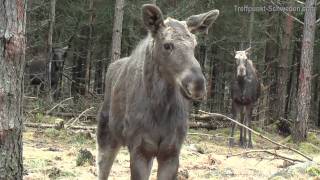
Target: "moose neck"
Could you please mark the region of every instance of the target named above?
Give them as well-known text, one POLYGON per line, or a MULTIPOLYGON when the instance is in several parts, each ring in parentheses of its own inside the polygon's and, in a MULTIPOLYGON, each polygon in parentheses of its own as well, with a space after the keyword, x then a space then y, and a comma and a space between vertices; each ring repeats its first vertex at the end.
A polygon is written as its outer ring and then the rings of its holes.
POLYGON ((149 98, 151 107, 154 111, 154 116, 158 122, 166 121, 170 121, 170 114, 175 113, 173 114, 185 116, 187 115, 184 113, 186 107, 185 106, 185 102, 180 92, 173 83, 167 80, 168 78, 163 76, 162 67, 157 62, 153 53, 154 48, 153 41, 151 39, 146 47, 144 63, 143 71, 143 75, 144 87, 149 98))
POLYGON ((254 68, 248 63, 246 66, 246 75, 241 77, 237 76, 236 75, 236 79, 241 90, 243 91, 247 86, 249 84, 255 83, 256 79, 256 76, 254 68))
POLYGON ((144 63, 144 67, 143 74, 145 86, 147 94, 147 95, 153 98, 159 98, 164 99, 171 98, 170 96, 174 95, 175 87, 174 80, 167 80, 171 78, 165 76, 170 76, 162 71, 164 71, 164 67, 158 63, 156 62, 158 62, 154 53, 154 41, 151 37, 147 37, 150 39, 146 47, 144 63), (152 97, 154 95, 152 94, 156 93, 156 97, 152 97))

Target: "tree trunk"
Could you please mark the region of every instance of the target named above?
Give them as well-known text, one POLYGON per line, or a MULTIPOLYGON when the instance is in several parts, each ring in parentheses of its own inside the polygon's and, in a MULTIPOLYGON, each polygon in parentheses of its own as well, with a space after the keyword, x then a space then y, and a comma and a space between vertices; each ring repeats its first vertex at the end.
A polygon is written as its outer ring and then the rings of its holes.
POLYGON ((51 0, 51 8, 49 20, 49 26, 47 44, 47 66, 46 70, 48 91, 49 96, 48 96, 50 103, 53 99, 51 84, 51 69, 53 54, 52 49, 53 51, 53 35, 55 20, 55 12, 56 0, 51 0))
POLYGON ((17 179, 18 180, 22 179, 23 170, 22 155, 22 110, 23 76, 25 61, 25 57, 26 43, 25 38, 26 16, 26 1, 22 0, 13 1, 1 0, 0 3, 0 77, 0 179, 9 180, 17 179))
POLYGON ((85 96, 88 96, 90 90, 91 68, 92 49, 93 43, 92 39, 93 33, 93 25, 95 16, 94 9, 93 11, 94 0, 90 0, 89 3, 89 7, 90 15, 88 25, 88 29, 87 46, 86 66, 85 79, 85 96))
MULTIPOLYGON (((287 119, 287 112, 285 112, 287 99, 288 98, 287 89, 287 84, 289 76, 288 66, 289 58, 290 44, 293 33, 293 18, 290 16, 286 16, 283 29, 284 29, 283 37, 281 45, 279 62, 278 67, 277 92, 278 108, 277 115, 276 119, 280 120, 282 118, 287 119)), ((281 121, 278 125, 279 130, 284 134, 286 134, 290 133, 290 129, 289 124, 285 121, 281 121)), ((291 12, 288 13, 291 14, 291 12)))
MULTIPOLYGON (((249 47, 252 47, 252 39, 254 27, 254 11, 251 11, 250 16, 249 31, 248 31, 249 47)), ((252 0, 252 5, 250 6, 255 7, 255 0, 252 0)))
POLYGON ((124 0, 116 0, 115 6, 114 21, 113 28, 112 43, 111 62, 113 62, 119 59, 120 59, 121 51, 121 40, 122 34, 123 16, 124 0))
POLYGON ((313 59, 313 53, 315 32, 316 10, 316 0, 306 0, 306 9, 304 20, 304 26, 302 47, 301 54, 301 62, 299 74, 298 96, 297 101, 297 108, 298 112, 296 120, 294 123, 293 140, 296 142, 300 142, 306 140, 307 136, 307 128, 308 122, 310 115, 311 88, 312 67, 313 59))
POLYGON ((268 112, 266 112, 267 116, 267 124, 273 123, 276 119, 275 118, 275 112, 279 110, 278 109, 274 104, 276 104, 276 82, 277 76, 276 67, 276 63, 278 56, 278 41, 277 43, 278 35, 278 23, 277 25, 278 14, 276 14, 272 12, 271 14, 270 12, 270 18, 268 23, 267 32, 266 31, 267 37, 265 55, 265 60, 266 68, 265 66, 266 75, 264 80, 264 84, 269 88, 265 94, 263 95, 267 96, 268 108, 268 112))

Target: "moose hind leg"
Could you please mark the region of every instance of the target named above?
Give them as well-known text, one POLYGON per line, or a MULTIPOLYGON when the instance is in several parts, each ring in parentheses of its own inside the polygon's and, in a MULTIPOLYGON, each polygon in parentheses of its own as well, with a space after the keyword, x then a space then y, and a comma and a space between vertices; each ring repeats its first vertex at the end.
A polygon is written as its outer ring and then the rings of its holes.
POLYGON ((101 180, 107 180, 114 160, 120 148, 120 143, 114 138, 113 137, 108 126, 109 118, 108 113, 104 112, 99 112, 98 117, 97 142, 97 161, 98 179, 101 180))

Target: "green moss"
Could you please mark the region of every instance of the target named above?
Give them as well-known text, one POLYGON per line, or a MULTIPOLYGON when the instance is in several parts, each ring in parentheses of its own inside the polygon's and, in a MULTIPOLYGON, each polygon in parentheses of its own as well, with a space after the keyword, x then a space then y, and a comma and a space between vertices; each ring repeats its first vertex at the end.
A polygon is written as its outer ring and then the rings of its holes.
POLYGON ((46 136, 53 139, 58 139, 56 138, 63 140, 69 137, 68 136, 68 135, 66 130, 57 130, 53 128, 49 128, 44 131, 45 136, 46 136))
POLYGON ((290 135, 288 136, 280 142, 284 143, 293 143, 292 138, 292 136, 290 135))
POLYGON ((310 132, 312 133, 308 133, 307 140, 307 142, 312 143, 314 145, 319 147, 320 149, 320 138, 316 135, 318 134, 314 133, 310 132))
POLYGON ((52 168, 47 170, 48 177, 51 179, 60 179, 62 177, 74 177, 76 176, 72 173, 67 171, 64 171, 58 168, 54 167, 52 168))
POLYGON ((39 112, 37 113, 36 114, 33 119, 31 119, 32 122, 37 123, 43 123, 52 124, 56 123, 57 118, 58 119, 60 120, 60 118, 53 116, 49 116, 42 114, 44 113, 39 112))
POLYGON ((77 176, 73 173, 68 171, 62 171, 61 176, 64 177, 75 177, 77 176))
POLYGON ((94 161, 95 161, 93 156, 91 152, 86 149, 80 149, 78 154, 77 156, 76 165, 78 166, 82 166, 86 164, 87 162, 90 165, 94 165, 94 161))
POLYGON ((81 145, 87 144, 94 143, 94 142, 89 133, 87 132, 82 132, 71 136, 71 138, 69 140, 70 143, 81 145))
POLYGON ((314 176, 320 177, 320 169, 317 167, 310 167, 305 171, 309 174, 307 175, 314 176))
POLYGON ((278 125, 279 121, 277 121, 273 123, 268 125, 268 126, 265 127, 266 131, 272 133, 277 133, 278 129, 278 125))
POLYGON ((52 128, 49 128, 45 130, 45 134, 46 136, 51 138, 56 137, 60 135, 60 131, 57 130, 52 128))
POLYGON ((36 114, 33 120, 35 123, 41 123, 44 116, 42 113, 36 113, 36 114))
POLYGON ((304 143, 300 143, 298 149, 303 152, 309 154, 319 154, 320 152, 320 148, 319 148, 316 146, 308 142, 302 142, 304 143))
POLYGON ((41 169, 47 166, 48 165, 46 160, 42 159, 26 159, 28 160, 24 160, 24 165, 26 169, 33 170, 41 169))

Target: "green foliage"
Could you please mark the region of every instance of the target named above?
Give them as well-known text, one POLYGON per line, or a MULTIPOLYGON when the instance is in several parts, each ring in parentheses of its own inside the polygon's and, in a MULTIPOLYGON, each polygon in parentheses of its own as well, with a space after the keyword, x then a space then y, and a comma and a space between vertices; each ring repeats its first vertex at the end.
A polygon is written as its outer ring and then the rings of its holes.
POLYGON ((48 137, 52 138, 56 138, 60 136, 61 132, 61 131, 51 128, 49 128, 45 130, 45 135, 48 137))
POLYGON ((94 163, 95 161, 93 156, 91 152, 86 149, 80 149, 78 154, 77 157, 76 162, 76 166, 84 166, 85 164, 94 165, 94 163))
POLYGON ((24 162, 25 169, 34 170, 41 169, 47 166, 48 164, 48 162, 46 160, 42 159, 29 159, 25 161, 24 162))
POLYGON ((94 143, 92 138, 91 138, 90 134, 85 132, 84 133, 80 132, 82 133, 79 133, 72 135, 71 139, 69 141, 72 143, 80 145, 91 143, 94 143))
POLYGON ((66 130, 57 130, 53 128, 49 128, 44 131, 45 136, 46 136, 53 139, 59 139, 64 140, 68 138, 69 136, 66 130))
POLYGON ((320 152, 320 148, 316 146, 311 143, 307 142, 303 142, 299 144, 298 149, 303 152, 309 154, 319 154, 320 152))
POLYGON ((320 177, 320 171, 319 167, 309 167, 306 171, 307 174, 308 172, 308 175, 313 176, 315 176, 320 177))
POLYGON ((43 114, 38 112, 39 113, 36 113, 34 120, 34 122, 39 123, 41 123, 44 118, 44 115, 43 114))
POLYGON ((58 168, 54 167, 51 167, 53 168, 47 170, 48 175, 50 179, 60 179, 62 177, 76 177, 75 174, 72 173, 67 171, 64 171, 58 168))
POLYGON ((319 135, 316 133, 310 132, 312 133, 308 133, 307 140, 307 142, 309 142, 316 146, 318 146, 320 149, 320 135, 319 135))

